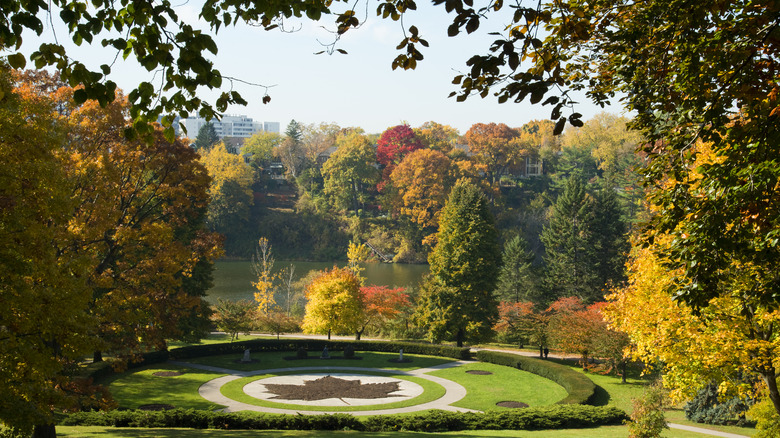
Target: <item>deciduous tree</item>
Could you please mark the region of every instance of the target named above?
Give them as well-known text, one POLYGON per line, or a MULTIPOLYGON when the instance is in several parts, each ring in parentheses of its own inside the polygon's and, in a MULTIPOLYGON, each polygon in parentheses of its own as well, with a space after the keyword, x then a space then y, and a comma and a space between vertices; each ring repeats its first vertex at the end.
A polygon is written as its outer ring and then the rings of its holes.
POLYGON ((375 185, 378 177, 378 172, 374 165, 376 161, 376 153, 367 137, 358 133, 352 133, 338 137, 337 144, 338 148, 323 166, 322 171, 324 179, 324 188, 326 195, 330 197, 335 207, 345 210, 351 208, 356 213, 367 200, 367 189, 371 186, 375 185))
POLYGON ((460 135, 458 130, 448 125, 443 125, 433 121, 429 121, 414 130, 417 137, 425 147, 447 154, 451 151, 460 135))
POLYGON ((433 246, 436 240, 432 237, 438 228, 440 213, 445 204, 450 191, 456 180, 456 172, 450 160, 441 152, 429 149, 420 149, 409 154, 404 158, 391 174, 390 179, 398 197, 398 211, 409 218, 419 229, 423 236, 423 243, 433 246))
POLYGON ((493 295, 501 259, 496 230, 485 197, 477 187, 462 179, 454 187, 442 213, 437 244, 429 258, 431 273, 422 287, 415 318, 420 325, 426 328, 431 338, 436 341, 450 337, 454 338, 460 347, 466 339, 479 340, 489 336, 497 316, 497 303, 493 295))
POLYGON ((360 324, 356 332, 356 339, 359 340, 366 328, 370 325, 380 325, 398 315, 411 305, 410 304, 408 295, 403 288, 390 288, 386 286, 377 286, 373 285, 361 287, 360 291, 363 308, 363 316, 360 324))
POLYGON ((232 301, 219 298, 217 303, 214 307, 214 311, 212 318, 218 329, 230 335, 231 343, 240 333, 249 334, 256 322, 256 306, 251 300, 232 301))
POLYGON ((220 142, 202 154, 201 162, 206 168, 211 181, 208 192, 210 199, 208 214, 208 223, 210 228, 225 235, 232 235, 246 227, 253 200, 252 184, 254 180, 254 171, 244 162, 243 157, 229 153, 226 149, 224 143, 220 142))
POLYGON ((517 132, 506 125, 493 123, 488 124, 476 123, 470 128, 463 137, 469 147, 469 151, 474 154, 474 158, 482 167, 491 185, 496 185, 511 166, 515 165, 519 158, 518 149, 519 144, 517 132))
POLYGON ((338 333, 345 333, 356 332, 360 326, 363 314, 363 307, 360 292, 360 280, 349 268, 334 268, 332 270, 324 272, 313 280, 306 290, 307 303, 302 328, 305 333, 327 333, 329 339, 332 332, 338 333))

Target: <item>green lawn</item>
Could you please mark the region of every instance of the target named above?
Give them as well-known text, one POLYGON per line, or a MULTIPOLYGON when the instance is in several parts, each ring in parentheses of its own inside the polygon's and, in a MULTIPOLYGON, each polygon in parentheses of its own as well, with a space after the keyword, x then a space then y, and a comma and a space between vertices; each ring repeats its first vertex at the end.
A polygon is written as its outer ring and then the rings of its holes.
MULTIPOLYGON (((389 361, 398 357, 398 353, 368 352, 355 352, 359 360, 338 358, 326 359, 320 359, 319 355, 311 354, 309 359, 297 360, 286 360, 285 357, 295 357, 295 352, 268 352, 251 354, 251 358, 259 361, 251 363, 238 363, 244 354, 237 354, 201 357, 187 360, 187 362, 224 368, 242 371, 251 371, 298 367, 345 367, 378 368, 408 371, 420 368, 425 368, 450 362, 454 359, 420 355, 405 354, 404 359, 411 359, 411 362, 403 363, 395 363, 389 361)), ((340 356, 342 352, 335 352, 334 355, 340 356)))
POLYGON ((224 375, 221 374, 164 364, 158 364, 121 374, 101 383, 107 384, 111 393, 121 408, 135 409, 139 406, 147 404, 169 404, 175 407, 210 410, 223 407, 207 401, 198 395, 198 388, 205 382, 224 375), (182 375, 165 377, 155 376, 154 372, 175 371, 182 372, 182 375))
POLYGON ((511 408, 497 407, 496 403, 503 401, 516 401, 525 403, 531 406, 540 406, 553 404, 567 396, 566 390, 559 385, 549 380, 533 374, 508 367, 494 364, 477 362, 459 367, 435 371, 427 374, 452 380, 464 386, 468 392, 466 397, 453 405, 460 407, 485 411, 490 410, 506 410, 511 408), (489 371, 492 375, 477 375, 466 373, 471 370, 489 371))

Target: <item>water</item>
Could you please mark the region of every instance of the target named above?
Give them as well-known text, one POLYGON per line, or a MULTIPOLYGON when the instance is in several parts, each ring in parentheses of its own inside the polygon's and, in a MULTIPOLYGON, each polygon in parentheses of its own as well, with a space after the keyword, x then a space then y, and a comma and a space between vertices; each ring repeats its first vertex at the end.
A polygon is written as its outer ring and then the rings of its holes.
MULTIPOLYGON (((228 299, 234 301, 249 299, 253 299, 255 290, 251 283, 257 279, 249 261, 220 261, 215 263, 214 286, 207 292, 206 300, 212 303, 216 303, 218 298, 228 299)), ((424 275, 430 271, 428 265, 389 264, 384 263, 370 263, 364 265, 363 275, 366 279, 366 285, 384 285, 392 287, 416 287, 424 275)), ((297 280, 305 276, 312 270, 323 270, 332 268, 335 264, 331 262, 303 262, 275 261, 275 272, 286 268, 291 265, 295 265, 294 279, 297 280)), ((344 266, 346 262, 340 262, 338 266, 344 266)))

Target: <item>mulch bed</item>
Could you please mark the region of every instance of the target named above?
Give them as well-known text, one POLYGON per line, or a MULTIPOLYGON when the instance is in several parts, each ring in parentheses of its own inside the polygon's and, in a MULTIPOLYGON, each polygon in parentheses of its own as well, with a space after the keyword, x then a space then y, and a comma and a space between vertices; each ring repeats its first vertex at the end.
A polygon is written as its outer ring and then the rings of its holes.
POLYGON ((138 407, 138 410, 153 411, 159 411, 170 410, 175 409, 175 406, 168 404, 146 404, 138 407))
POLYGON ((529 407, 529 405, 525 403, 521 402, 513 401, 502 401, 495 404, 500 407, 513 408, 525 408, 529 407))
POLYGON ((493 373, 488 371, 480 370, 467 370, 466 372, 467 374, 478 375, 492 375, 493 373))
POLYGON ((389 359, 388 362, 395 363, 409 363, 413 361, 412 359, 406 358, 405 358, 402 360, 398 358, 392 358, 394 359, 389 359))
POLYGON ((185 373, 177 371, 160 371, 158 372, 153 373, 154 376, 163 377, 168 377, 179 376, 185 373))
POLYGON ((362 384, 360 380, 349 380, 330 376, 326 376, 315 380, 305 381, 303 385, 285 384, 264 384, 267 391, 276 394, 272 399, 291 400, 302 400, 309 401, 333 398, 373 399, 397 396, 389 393, 399 390, 399 382, 374 383, 362 384))
POLYGON ((239 364, 243 364, 256 363, 261 361, 258 359, 252 359, 249 361, 245 361, 241 359, 237 359, 232 361, 234 362, 233 363, 239 364))

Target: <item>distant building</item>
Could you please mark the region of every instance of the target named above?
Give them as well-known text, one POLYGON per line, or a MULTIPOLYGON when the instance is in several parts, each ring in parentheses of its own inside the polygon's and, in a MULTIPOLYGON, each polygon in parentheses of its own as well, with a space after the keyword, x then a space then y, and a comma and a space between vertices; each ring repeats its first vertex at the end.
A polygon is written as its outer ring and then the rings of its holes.
POLYGON ((256 122, 252 118, 242 115, 224 115, 220 121, 213 119, 209 122, 205 119, 200 117, 194 117, 183 119, 178 123, 185 125, 187 138, 194 140, 197 136, 199 131, 206 123, 212 123, 218 136, 222 139, 230 137, 235 138, 248 138, 256 133, 266 131, 279 133, 279 122, 256 122), (267 129, 275 127, 275 130, 267 129))

